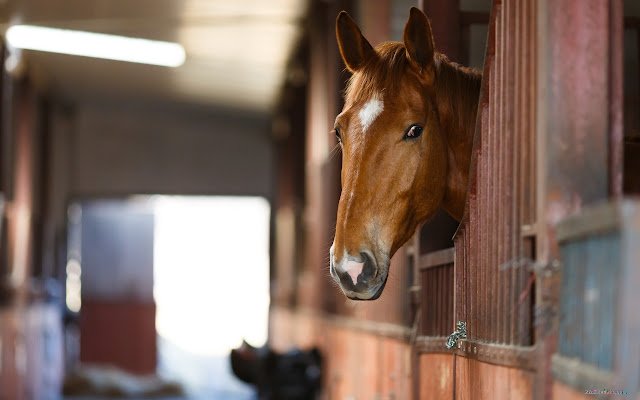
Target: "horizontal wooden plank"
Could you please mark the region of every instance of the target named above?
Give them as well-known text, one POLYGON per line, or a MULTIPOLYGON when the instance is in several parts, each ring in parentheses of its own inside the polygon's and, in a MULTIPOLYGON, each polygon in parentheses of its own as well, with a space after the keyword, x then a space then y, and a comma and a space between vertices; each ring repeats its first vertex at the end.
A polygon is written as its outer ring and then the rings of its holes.
POLYGON ((448 354, 452 354, 452 351, 446 348, 445 346, 447 339, 446 337, 428 336, 420 336, 416 339, 415 346, 417 352, 423 354, 429 353, 430 354, 443 353, 448 354))
POLYGON ((501 400, 524 399, 533 399, 533 373, 516 368, 494 365, 471 359, 457 357, 454 361, 455 400, 501 400))
POLYGON ((602 370, 586 363, 581 362, 577 359, 569 358, 555 354, 552 358, 552 374, 555 379, 571 387, 580 391, 584 391, 588 389, 599 388, 616 388, 615 375, 607 371, 602 370))
POLYGON ((460 11, 460 23, 462 27, 476 24, 488 25, 490 17, 488 12, 474 11, 460 11))
POLYGON ((368 333, 379 336, 408 341, 410 339, 412 331, 411 328, 399 325, 358 319, 325 314, 324 318, 328 323, 340 328, 349 329, 368 333))
POLYGON ((335 327, 367 333, 377 336, 386 337, 408 342, 412 335, 412 328, 405 326, 396 324, 380 322, 340 316, 334 314, 319 312, 313 309, 299 307, 297 308, 291 308, 279 306, 271 306, 271 314, 280 313, 288 314, 293 317, 299 316, 305 318, 317 319, 335 327))
POLYGON ((455 253, 454 248, 449 248, 447 249, 439 250, 422 255, 419 259, 419 269, 425 269, 453 263, 455 253))
POLYGON ((540 228, 538 225, 534 224, 525 224, 521 226, 521 236, 524 237, 532 237, 538 235, 540 232, 540 228))
POLYGON ((269 344, 278 351, 286 351, 293 347, 306 348, 317 347, 323 355, 323 392, 329 399, 345 399, 349 398, 368 399, 412 399, 413 367, 411 361, 412 352, 410 342, 382 336, 358 329, 353 329, 347 325, 338 325, 334 319, 322 314, 280 307, 274 307, 272 311, 270 326, 269 344), (372 384, 362 384, 367 381, 372 384))
POLYGON ((577 240, 584 237, 616 231, 628 221, 633 220, 640 214, 640 202, 626 199, 627 200, 614 201, 583 209, 580 213, 569 217, 563 220, 556 225, 556 237, 559 242, 563 242, 573 240, 577 240))

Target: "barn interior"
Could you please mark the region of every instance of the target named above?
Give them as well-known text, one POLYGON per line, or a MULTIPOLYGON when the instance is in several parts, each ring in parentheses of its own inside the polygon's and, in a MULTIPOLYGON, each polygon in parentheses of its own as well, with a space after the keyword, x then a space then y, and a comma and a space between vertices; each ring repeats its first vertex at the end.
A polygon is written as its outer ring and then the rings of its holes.
MULTIPOLYGON (((639 395, 640 371, 639 319, 628 313, 635 294, 622 282, 639 283, 640 225, 640 153, 640 3, 633 0, 595 0, 593 8, 578 0, 385 0, 373 2, 362 0, 68 0, 0 0, 1 74, 0 93, 0 400, 116 398, 228 399, 287 399, 494 399, 587 399, 589 387, 639 395), (401 41, 411 6, 429 15, 437 48, 451 60, 483 72, 489 104, 516 104, 480 122, 508 127, 503 132, 524 132, 513 165, 521 174, 499 179, 499 188, 514 188, 512 211, 520 232, 495 231, 496 235, 515 235, 521 245, 511 259, 486 258, 495 269, 475 293, 457 283, 474 282, 473 273, 458 266, 469 219, 458 222, 442 210, 424 224, 391 260, 391 275, 383 295, 373 303, 348 300, 329 275, 328 254, 333 237, 340 191, 341 154, 332 130, 348 77, 335 40, 335 17, 346 9, 373 46, 388 40, 401 41), (580 289, 565 283, 553 268, 557 260, 572 277, 571 262, 588 265, 587 258, 626 277, 598 293, 593 271, 578 276, 585 285, 584 325, 566 317, 576 305, 562 296, 580 289), (590 228, 599 239, 603 230, 570 218, 605 219, 615 217, 621 244, 591 243, 589 257, 571 255, 590 228), (287 380, 268 370, 304 363, 300 379, 313 388, 303 394, 285 395, 276 387, 287 380), (473 303, 472 294, 499 288, 505 264, 533 266, 513 274, 504 298, 473 303), (458 331, 461 308, 483 316, 468 322, 469 344, 449 350, 443 345, 450 333, 458 331), (250 368, 266 369, 247 378, 233 373, 229 352, 249 346, 250 368), (624 211, 591 211, 590 207, 609 201, 624 211), (616 327, 597 336, 583 334, 608 323, 616 327), (571 61, 577 63, 575 79, 563 85, 571 61), (584 338, 582 347, 571 347, 571 333, 584 338), (553 132, 568 136, 555 151, 553 132), (508 330, 504 338, 490 329, 493 324, 508 330), (565 100, 566 114, 549 106, 565 100), (155 60, 153 46, 164 46, 155 60), (123 57, 116 51, 134 45, 123 57), (492 313, 510 314, 504 321, 492 313)), ((496 217, 487 223, 507 226, 511 220, 496 217)))

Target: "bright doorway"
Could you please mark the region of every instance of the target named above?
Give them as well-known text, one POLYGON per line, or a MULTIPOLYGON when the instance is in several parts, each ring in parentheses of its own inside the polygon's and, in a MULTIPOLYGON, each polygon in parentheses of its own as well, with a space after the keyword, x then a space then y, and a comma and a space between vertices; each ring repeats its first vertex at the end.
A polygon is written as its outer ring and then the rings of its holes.
POLYGON ((157 308, 156 323, 158 338, 159 372, 185 383, 193 395, 204 398, 244 399, 253 398, 253 392, 231 376, 228 358, 230 349, 238 346, 243 338, 255 345, 265 344, 267 337, 269 300, 269 204, 265 199, 257 197, 204 197, 158 196, 153 200, 155 221, 154 244, 154 296, 157 308))

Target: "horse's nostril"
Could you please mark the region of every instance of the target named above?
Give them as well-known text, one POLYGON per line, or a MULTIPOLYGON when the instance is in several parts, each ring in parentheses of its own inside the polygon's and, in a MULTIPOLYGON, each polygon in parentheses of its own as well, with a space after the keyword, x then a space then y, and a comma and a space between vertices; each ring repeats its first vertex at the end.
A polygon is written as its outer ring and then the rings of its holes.
POLYGON ((373 283, 378 274, 376 264, 373 257, 365 253, 360 253, 360 258, 349 256, 342 262, 330 266, 334 279, 336 279, 344 289, 358 293, 367 291, 373 283))
POLYGON ((361 254, 364 260, 364 266, 362 272, 363 277, 367 278, 374 277, 374 279, 377 275, 377 271, 376 267, 375 262, 369 254, 363 252, 361 254))

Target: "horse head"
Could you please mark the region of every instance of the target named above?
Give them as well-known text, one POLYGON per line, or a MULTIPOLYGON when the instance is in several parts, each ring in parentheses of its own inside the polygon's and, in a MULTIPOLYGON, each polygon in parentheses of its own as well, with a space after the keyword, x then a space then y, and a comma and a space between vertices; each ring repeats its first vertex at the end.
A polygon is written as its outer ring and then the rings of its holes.
MULTIPOLYGON (((468 169, 459 177, 452 177, 450 169, 456 158, 456 146, 450 146, 446 136, 460 118, 449 118, 457 109, 449 97, 440 95, 441 64, 450 62, 435 50, 429 19, 419 10, 413 7, 404 31, 404 42, 385 42, 373 48, 346 12, 341 12, 337 19, 336 33, 341 56, 347 68, 352 74, 346 90, 344 108, 335 121, 335 134, 342 148, 341 194, 338 207, 335 237, 330 250, 330 273, 348 298, 370 301, 379 297, 386 283, 391 257, 413 234, 418 225, 430 217, 446 202, 450 212, 459 218, 464 202, 456 192, 461 185, 465 193, 468 169)), ((472 117, 464 119, 475 122, 475 109, 472 117)), ((454 165, 456 175, 460 165, 454 165)))

